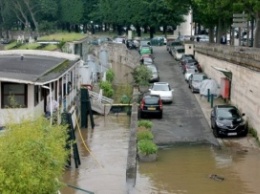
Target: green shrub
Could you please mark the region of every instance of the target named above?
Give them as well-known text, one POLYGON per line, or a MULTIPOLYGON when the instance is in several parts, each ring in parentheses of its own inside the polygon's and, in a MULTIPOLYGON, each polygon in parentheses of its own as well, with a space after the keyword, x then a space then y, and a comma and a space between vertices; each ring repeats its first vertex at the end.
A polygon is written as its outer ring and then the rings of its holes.
POLYGON ((260 143, 257 131, 253 128, 251 127, 249 127, 249 133, 255 138, 258 143, 259 145, 260 143))
POLYGON ((113 82, 115 75, 115 74, 111 68, 107 70, 106 73, 106 80, 111 83, 113 82))
POLYGON ((103 95, 110 98, 111 97, 113 96, 114 92, 113 87, 112 89, 112 84, 110 82, 106 81, 100 81, 99 84, 100 89, 103 89, 103 95))
POLYGON ((137 134, 137 141, 140 141, 144 139, 151 140, 153 140, 153 135, 151 131, 147 130, 140 130, 142 131, 138 131, 137 134))
POLYGON ((152 77, 152 73, 145 65, 141 65, 139 66, 138 66, 134 69, 132 73, 135 84, 139 85, 140 86, 149 86, 150 84, 149 82, 152 77))
POLYGON ((154 143, 153 142, 153 141, 145 139, 141 140, 138 143, 138 150, 141 154, 148 155, 157 153, 158 148, 156 144, 154 143))
POLYGON ((138 123, 138 127, 144 127, 148 129, 151 129, 153 124, 152 123, 151 121, 147 120, 139 120, 138 123))

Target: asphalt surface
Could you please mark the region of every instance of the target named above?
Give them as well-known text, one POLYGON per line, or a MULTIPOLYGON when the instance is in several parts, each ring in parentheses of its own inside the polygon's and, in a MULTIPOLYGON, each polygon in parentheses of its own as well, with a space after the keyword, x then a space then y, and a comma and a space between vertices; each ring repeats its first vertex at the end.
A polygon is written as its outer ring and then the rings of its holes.
POLYGON ((175 144, 209 144, 217 146, 220 144, 213 135, 209 125, 195 96, 190 90, 187 83, 185 82, 183 73, 179 64, 166 50, 166 46, 159 47, 153 47, 154 52, 155 62, 159 70, 160 77, 160 81, 167 82, 171 85, 172 89, 174 89, 173 94, 173 104, 164 104, 163 109, 163 119, 152 119, 153 123, 152 131, 154 135, 154 141, 157 145, 162 146, 169 146, 175 144))

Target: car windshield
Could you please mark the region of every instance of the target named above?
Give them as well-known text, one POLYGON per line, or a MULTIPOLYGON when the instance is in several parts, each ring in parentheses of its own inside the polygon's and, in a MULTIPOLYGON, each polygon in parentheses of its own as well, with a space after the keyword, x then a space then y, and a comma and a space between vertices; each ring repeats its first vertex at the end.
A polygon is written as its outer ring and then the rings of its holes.
POLYGON ((154 104, 158 104, 159 98, 158 96, 148 96, 144 97, 145 104, 150 105, 154 104))
POLYGON ((154 84, 152 89, 155 91, 170 91, 170 89, 168 85, 164 84, 154 84))
POLYGON ((188 60, 193 60, 193 58, 194 57, 185 55, 184 54, 183 59, 188 60))
POLYGON ((195 60, 191 58, 192 59, 188 59, 187 62, 188 63, 195 63, 196 61, 195 60))
POLYGON ((177 49, 177 52, 180 53, 184 53, 186 51, 183 49, 177 49))
POLYGON ((205 75, 197 74, 199 75, 194 74, 192 79, 195 81, 202 81, 207 78, 206 77, 205 75))
POLYGON ((180 42, 172 42, 171 45, 174 46, 182 46, 182 43, 180 42))
POLYGON ((217 109, 217 113, 218 119, 237 119, 241 117, 237 109, 233 107, 226 107, 224 108, 219 108, 217 109))
POLYGON ((154 61, 150 58, 146 57, 144 58, 143 58, 145 62, 149 62, 152 63, 154 61))

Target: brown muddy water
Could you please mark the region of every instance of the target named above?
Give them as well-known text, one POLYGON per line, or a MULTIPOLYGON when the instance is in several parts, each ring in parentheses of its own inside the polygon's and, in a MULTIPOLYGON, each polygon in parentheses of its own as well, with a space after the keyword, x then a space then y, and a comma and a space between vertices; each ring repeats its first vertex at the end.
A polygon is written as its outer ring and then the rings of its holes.
POLYGON ((159 149, 158 158, 157 162, 147 163, 137 163, 137 175, 135 188, 129 192, 127 192, 126 175, 126 168, 128 144, 129 132, 129 117, 110 115, 105 119, 101 117, 94 118, 97 125, 94 130, 88 129, 82 129, 82 134, 87 146, 91 150, 91 154, 86 150, 77 133, 78 143, 82 163, 77 170, 72 163, 72 168, 66 170, 64 177, 64 182, 77 187, 75 188, 64 187, 61 191, 62 194, 83 194, 90 191, 96 194, 182 194, 260 194, 260 152, 256 150, 239 150, 232 148, 225 148, 219 149, 214 147, 198 145, 173 146, 169 148, 163 148, 159 149), (224 181, 213 180, 208 177, 212 174, 216 174, 224 178, 224 181))
POLYGON ((253 150, 246 152, 242 151, 222 150, 206 146, 177 146, 169 149, 160 150, 158 156, 157 162, 151 163, 138 163, 138 170, 136 184, 136 189, 135 193, 164 194, 260 194, 260 186, 259 182, 260 178, 260 156, 259 152, 253 150), (224 178, 224 180, 214 180, 209 178, 210 174, 215 174, 224 178))

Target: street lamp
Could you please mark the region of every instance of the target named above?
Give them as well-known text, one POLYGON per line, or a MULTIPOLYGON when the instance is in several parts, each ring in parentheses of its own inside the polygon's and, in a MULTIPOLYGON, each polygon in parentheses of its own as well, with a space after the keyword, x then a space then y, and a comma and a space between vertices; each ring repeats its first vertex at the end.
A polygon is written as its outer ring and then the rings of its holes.
POLYGON ((52 100, 52 92, 50 87, 46 86, 41 86, 41 87, 49 90, 50 96, 50 108, 49 106, 50 110, 50 123, 52 124, 53 109, 52 100))

